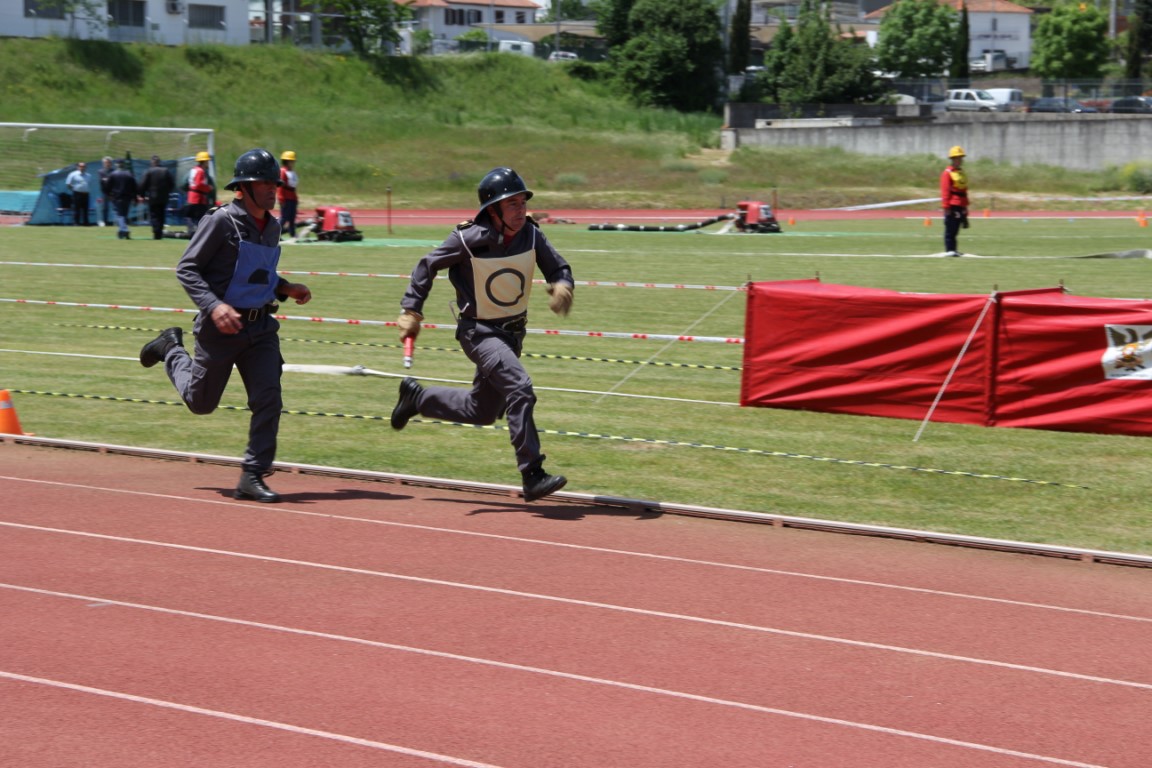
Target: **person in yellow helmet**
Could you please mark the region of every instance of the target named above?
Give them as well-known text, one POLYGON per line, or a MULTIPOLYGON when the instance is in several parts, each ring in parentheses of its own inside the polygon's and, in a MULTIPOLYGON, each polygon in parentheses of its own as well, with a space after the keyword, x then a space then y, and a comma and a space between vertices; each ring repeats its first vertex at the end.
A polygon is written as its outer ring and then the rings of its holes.
POLYGON ((212 156, 206 151, 199 151, 195 157, 196 164, 192 169, 188 178, 187 198, 188 236, 192 237, 201 219, 215 203, 215 186, 208 169, 212 156))
POLYGON ((957 257, 963 255, 958 248, 958 235, 960 228, 968 228, 968 181, 966 173, 963 169, 963 162, 966 154, 961 146, 953 146, 949 152, 950 165, 941 173, 940 183, 944 224, 944 235, 946 255, 950 257, 957 257))
POLYGON ((296 155, 295 151, 284 151, 281 156, 281 168, 280 175, 282 184, 278 189, 277 194, 281 212, 280 221, 282 231, 285 236, 295 238, 296 234, 296 220, 298 204, 297 188, 298 184, 298 177, 295 169, 296 155))

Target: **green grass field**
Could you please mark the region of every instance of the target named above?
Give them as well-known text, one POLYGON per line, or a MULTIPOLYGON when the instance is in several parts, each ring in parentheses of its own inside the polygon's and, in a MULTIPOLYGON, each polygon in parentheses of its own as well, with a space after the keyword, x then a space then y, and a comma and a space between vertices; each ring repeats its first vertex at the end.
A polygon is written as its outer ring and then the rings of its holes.
MULTIPOLYGON (((915 443, 919 422, 739 407, 741 345, 529 334, 525 362, 540 392, 537 414, 550 469, 569 476, 569 490, 1137 553, 1152 553, 1152 528, 1144 476, 1150 453, 1147 439, 932 423, 915 443)), ((909 291, 972 293, 1063 285, 1076 295, 1147 298, 1149 261, 1076 257, 1147 247, 1148 233, 1132 219, 976 219, 961 240, 962 249, 985 258, 939 259, 941 227, 911 213, 908 218, 870 221, 799 221, 779 235, 591 232, 579 226, 544 226, 581 281, 739 286, 747 281, 804 278, 909 291)), ((169 324, 191 329, 190 314, 4 303, 0 303, 0 386, 12 392, 24 430, 45 436, 238 456, 244 448, 247 418, 242 387, 234 380, 218 413, 200 418, 186 412, 160 369, 143 370, 135 359, 141 345, 169 324)), ((398 379, 288 373, 280 460, 512 484, 518 482, 506 431, 415 421, 401 434, 387 426, 398 379)), ((0 230, 0 298, 190 308, 170 270, 184 248, 179 240, 118 242, 112 229, 8 227, 0 230)), ((540 288, 534 294, 529 328, 727 337, 744 336, 744 294, 735 291, 581 285, 569 318, 549 314, 540 288)), ((358 365, 402 376, 401 353, 394 328, 288 320, 282 324, 283 356, 292 364, 358 365)), ((405 274, 447 228, 366 229, 368 240, 415 241, 395 245, 287 245, 280 268, 294 272, 405 274)), ((306 308, 287 305, 281 311, 294 316, 393 321, 406 280, 350 274, 308 276, 315 298, 306 308)), ((465 383, 473 373, 448 330, 425 330, 418 342, 414 375, 465 383)), ((427 322, 451 325, 449 285, 442 281, 427 304, 427 322)))

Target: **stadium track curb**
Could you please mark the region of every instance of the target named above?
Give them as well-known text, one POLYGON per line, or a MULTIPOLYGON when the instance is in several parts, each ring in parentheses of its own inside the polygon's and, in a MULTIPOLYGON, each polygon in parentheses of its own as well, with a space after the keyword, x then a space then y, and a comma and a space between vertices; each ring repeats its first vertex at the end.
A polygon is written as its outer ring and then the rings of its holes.
MULTIPOLYGON (((1152 568, 1152 556, 978 537, 901 528, 852 523, 771 513, 727 509, 621 497, 577 493, 560 491, 548 498, 595 506, 622 508, 639 513, 671 514, 817 531, 869 536, 1076 560, 1082 562, 1152 568)), ((275 470, 299 474, 347 478, 363 481, 430 487, 516 497, 521 495, 520 487, 442 478, 276 461, 275 470)), ((0 433, 0 442, 187 462, 239 466, 241 458, 158 449, 0 433)))

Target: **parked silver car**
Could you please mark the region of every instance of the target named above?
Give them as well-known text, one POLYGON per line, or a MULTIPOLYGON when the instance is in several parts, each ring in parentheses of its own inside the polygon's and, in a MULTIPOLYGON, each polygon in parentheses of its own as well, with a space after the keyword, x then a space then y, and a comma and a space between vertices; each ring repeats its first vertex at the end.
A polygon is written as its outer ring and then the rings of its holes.
POLYGON ((1002 111, 1002 106, 993 96, 986 91, 978 89, 956 89, 947 91, 945 99, 945 111, 962 111, 991 112, 1002 111))

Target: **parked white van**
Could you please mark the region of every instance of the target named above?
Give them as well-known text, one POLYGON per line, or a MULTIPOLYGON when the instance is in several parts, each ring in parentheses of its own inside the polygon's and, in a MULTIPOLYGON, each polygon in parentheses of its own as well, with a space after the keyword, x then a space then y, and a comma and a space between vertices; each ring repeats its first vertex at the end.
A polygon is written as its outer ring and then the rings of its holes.
POLYGON ((945 99, 945 111, 965 111, 986 112, 1003 111, 997 101, 987 91, 976 89, 957 89, 947 91, 945 99))
POLYGON ((500 40, 498 43, 498 52, 510 53, 528 56, 535 56, 534 44, 532 42, 508 40, 500 40))
POLYGON ((1025 111, 1027 106, 1022 93, 1019 89, 1007 88, 991 88, 985 90, 997 103, 1000 107, 999 111, 1012 112, 1021 112, 1025 111))

